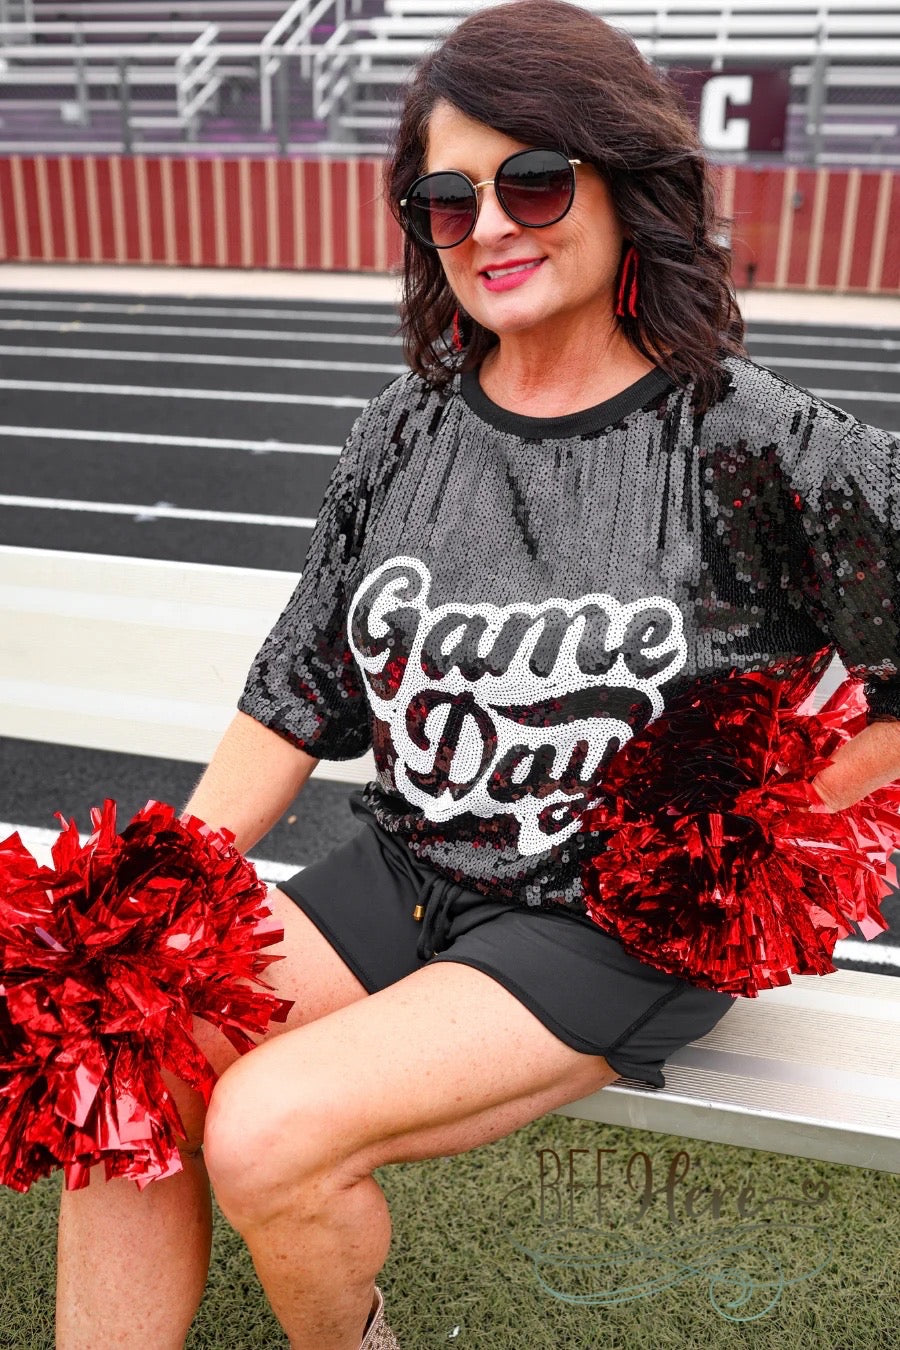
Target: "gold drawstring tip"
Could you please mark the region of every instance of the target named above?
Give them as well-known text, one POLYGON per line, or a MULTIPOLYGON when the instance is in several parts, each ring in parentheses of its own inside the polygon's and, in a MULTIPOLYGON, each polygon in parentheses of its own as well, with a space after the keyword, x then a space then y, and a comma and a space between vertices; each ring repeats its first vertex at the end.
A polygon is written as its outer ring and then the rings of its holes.
POLYGON ((415 921, 422 921, 425 913, 425 906, 421 904, 417 904, 413 911, 413 917, 415 921))

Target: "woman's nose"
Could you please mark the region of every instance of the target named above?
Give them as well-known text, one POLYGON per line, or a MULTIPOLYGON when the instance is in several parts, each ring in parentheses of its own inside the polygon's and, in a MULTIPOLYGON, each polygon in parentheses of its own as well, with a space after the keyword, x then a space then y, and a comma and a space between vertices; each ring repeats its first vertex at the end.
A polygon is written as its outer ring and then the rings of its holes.
POLYGON ((473 236, 479 243, 486 244, 513 236, 522 232, 523 228, 508 216, 497 199, 493 185, 489 184, 480 190, 480 206, 473 236))

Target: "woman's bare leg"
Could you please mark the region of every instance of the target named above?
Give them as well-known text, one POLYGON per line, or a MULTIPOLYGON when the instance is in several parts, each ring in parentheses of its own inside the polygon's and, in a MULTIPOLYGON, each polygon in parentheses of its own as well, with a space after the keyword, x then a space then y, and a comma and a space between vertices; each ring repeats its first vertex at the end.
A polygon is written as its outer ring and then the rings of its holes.
POLYGON ((149 1185, 142 1194, 130 1180, 104 1181, 101 1168, 88 1188, 74 1193, 64 1192, 60 1204, 56 1317, 58 1350, 133 1346, 156 1350, 180 1350, 203 1294, 208 1271, 211 1235, 211 1208, 209 1184, 202 1152, 184 1158, 184 1172, 149 1185))
POLYGON ((463 964, 446 961, 429 964, 371 997, 266 1043, 230 1067, 216 1085, 207 1119, 205 1153, 214 1191, 225 1215, 245 1239, 270 1302, 295 1350, 358 1350, 377 1275, 388 1253, 392 1228, 384 1195, 370 1173, 383 1164, 451 1155, 497 1140, 553 1109, 603 1087, 618 1076, 602 1056, 579 1053, 564 1044, 495 979, 463 964))
MULTIPOLYGON (((131 1346, 147 1350, 181 1350, 206 1285, 211 1241, 211 1197, 205 1162, 201 1151, 205 1112, 200 1094, 167 1076, 189 1138, 181 1149, 185 1171, 140 1190, 129 1180, 104 1181, 102 1166, 94 1169, 88 1188, 62 1193, 59 1220, 56 1322, 56 1350, 87 1350, 131 1346)), ((303 912, 281 890, 270 891, 270 905, 286 932, 281 946, 270 949, 286 957, 268 968, 266 978, 281 996, 297 1000, 285 1024, 274 1024, 266 1039, 283 1034, 366 996, 363 986, 303 912)), ((199 1021, 195 1025, 199 1043, 219 1073, 239 1057, 221 1034, 199 1021)))

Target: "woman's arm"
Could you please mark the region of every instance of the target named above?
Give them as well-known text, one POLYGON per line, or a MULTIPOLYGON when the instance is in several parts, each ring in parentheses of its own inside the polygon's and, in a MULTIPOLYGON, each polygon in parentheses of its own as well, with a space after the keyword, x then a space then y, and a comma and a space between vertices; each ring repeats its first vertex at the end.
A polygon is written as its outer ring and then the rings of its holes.
POLYGON ((185 808, 213 828, 226 827, 235 834, 235 846, 245 854, 273 827, 311 775, 318 760, 253 718, 239 711, 227 728, 185 808))
POLYGON ((873 721, 838 750, 831 765, 821 771, 812 783, 824 802, 822 807, 815 806, 810 809, 834 812, 845 809, 878 788, 900 779, 900 721, 896 720, 873 721))
POLYGON ((817 775, 813 785, 823 800, 822 811, 842 811, 877 789, 900 779, 900 437, 851 418, 835 427, 828 419, 828 405, 818 405, 817 427, 797 427, 801 437, 793 446, 794 525, 804 546, 798 598, 820 630, 831 639, 848 674, 864 682, 869 725, 839 748, 832 764, 817 775))

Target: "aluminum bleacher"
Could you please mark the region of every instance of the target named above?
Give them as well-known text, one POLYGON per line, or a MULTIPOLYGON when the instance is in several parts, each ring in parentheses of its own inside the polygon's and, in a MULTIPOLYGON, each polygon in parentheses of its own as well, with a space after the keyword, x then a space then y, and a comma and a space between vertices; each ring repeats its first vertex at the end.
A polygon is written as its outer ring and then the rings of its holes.
MULTIPOLYGON (((100 0, 29 0, 27 5, 0 2, 0 151, 34 147, 48 150, 125 148, 166 149, 204 139, 242 144, 259 139, 271 141, 271 116, 263 118, 263 135, 259 136, 261 90, 271 98, 271 81, 284 46, 307 60, 312 44, 325 38, 350 14, 366 14, 366 0, 170 0, 137 0, 129 5, 100 0)), ((293 110, 303 140, 317 139, 321 128, 304 126, 309 95, 303 90, 293 110)))
POLYGON ((44 24, 7 25, 0 33, 3 68, 0 78, 1 106, 5 116, 17 105, 10 91, 20 90, 25 97, 19 103, 35 118, 49 110, 70 125, 88 126, 93 113, 109 108, 110 94, 116 97, 127 126, 156 130, 173 127, 190 131, 200 115, 217 94, 221 83, 215 46, 219 38, 217 26, 196 21, 173 22, 166 25, 165 40, 138 40, 134 24, 116 21, 81 23, 58 21, 44 24))
MULTIPOLYGON (((770 0, 624 0, 581 0, 583 6, 631 34, 646 58, 664 67, 722 70, 789 67, 793 97, 790 158, 814 161, 840 160, 850 154, 864 162, 900 163, 900 16, 896 0, 863 0, 859 8, 843 0, 788 0, 781 6, 770 0)), ((385 141, 392 124, 397 93, 413 66, 436 40, 468 14, 485 7, 489 0, 385 0, 384 17, 340 26, 315 59, 313 115, 329 122, 331 139, 356 138, 385 141)))
MULTIPOLYGON (((0 5, 0 153, 26 146, 45 150, 135 148, 153 151, 191 148, 199 140, 225 151, 335 146, 378 153, 387 145, 400 91, 419 57, 451 26, 492 0, 182 0, 138 0, 126 5, 103 0, 1 0, 0 5)), ((900 14, 896 0, 789 0, 780 6, 773 0, 580 0, 584 5, 631 34, 648 59, 666 68, 719 71, 780 70, 789 72, 790 98, 784 158, 793 163, 900 164, 900 14)))
POLYGON ((95 22, 128 21, 141 25, 148 36, 154 32, 163 33, 172 20, 215 23, 225 36, 258 41, 280 17, 288 6, 290 0, 131 0, 127 3, 114 3, 110 0, 29 0, 32 20, 42 25, 51 22, 95 22))

